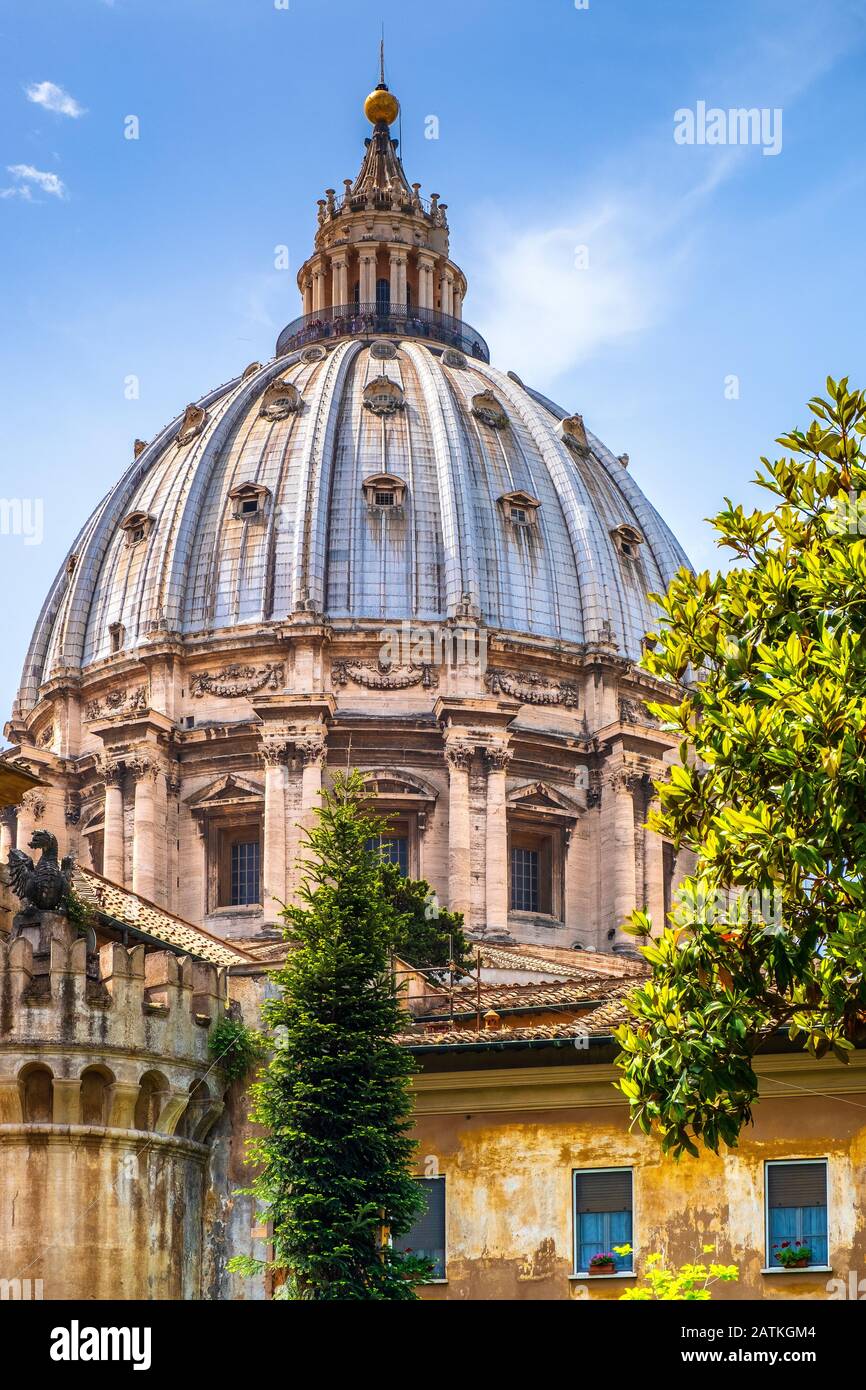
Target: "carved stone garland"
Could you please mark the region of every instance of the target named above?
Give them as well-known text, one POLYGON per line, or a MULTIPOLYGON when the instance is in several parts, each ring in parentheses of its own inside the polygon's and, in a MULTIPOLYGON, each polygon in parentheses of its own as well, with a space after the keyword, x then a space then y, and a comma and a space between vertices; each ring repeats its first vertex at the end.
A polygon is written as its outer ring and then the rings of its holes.
POLYGON ((358 662, 338 661, 332 667, 332 682, 335 687, 342 687, 350 682, 374 690, 386 690, 403 689, 419 685, 426 689, 437 688, 439 681, 438 674, 431 664, 426 663, 397 667, 389 666, 379 662, 358 662))
POLYGON ((553 681, 536 674, 511 670, 490 670, 486 675, 486 682, 492 693, 503 693, 531 705, 557 705, 572 709, 579 704, 578 690, 573 683, 566 681, 553 681))
POLYGON ((285 669, 282 663, 267 663, 259 667, 236 664, 227 666, 217 673, 206 671, 194 674, 190 680, 190 692, 196 699, 208 694, 222 698, 237 698, 254 694, 266 688, 276 691, 280 690, 284 681, 285 669))

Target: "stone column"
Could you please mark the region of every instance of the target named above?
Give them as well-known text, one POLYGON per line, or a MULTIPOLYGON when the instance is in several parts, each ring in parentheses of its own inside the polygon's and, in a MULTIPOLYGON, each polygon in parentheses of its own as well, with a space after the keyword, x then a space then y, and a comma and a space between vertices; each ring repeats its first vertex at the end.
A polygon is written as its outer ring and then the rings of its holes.
MULTIPOLYGON (((645 839, 644 856, 646 909, 652 920, 653 935, 660 935, 666 925, 664 914, 665 895, 664 874, 664 838, 656 831, 648 827, 644 831, 645 839)), ((660 805, 658 796, 653 793, 649 799, 648 818, 659 811, 660 805)))
POLYGON ((348 284, 348 252, 344 250, 333 254, 331 262, 332 268, 332 301, 334 306, 344 306, 349 303, 348 284))
POLYGON ((303 733, 295 738, 295 749, 302 766, 302 779, 301 806, 305 821, 320 806, 321 798, 323 768, 326 760, 326 734, 322 732, 303 733))
POLYGON ((13 834, 15 827, 16 809, 14 805, 7 805, 0 808, 0 863, 5 864, 8 859, 9 853, 14 844, 13 834))
POLYGON ((120 886, 124 886, 124 832, 123 809, 123 769, 120 764, 104 761, 101 768, 105 787, 104 800, 103 867, 103 876, 120 886))
POLYGON ((402 247, 393 248, 389 249, 390 261, 390 299, 392 307, 406 307, 406 250, 402 247))
POLYGON ((290 744, 284 731, 268 731, 263 737, 261 755, 265 765, 265 783, 262 870, 264 911, 278 914, 287 900, 287 816, 286 795, 290 744))
POLYGON ((615 801, 614 818, 614 923, 617 942, 633 946, 634 940, 621 931, 622 924, 634 910, 637 904, 635 862, 635 816, 633 791, 635 783, 635 774, 623 767, 614 776, 610 784, 615 801))
POLYGON ((463 299, 462 294, 456 285, 453 291, 453 298, 452 311, 454 318, 462 320, 463 312, 463 299))
POLYGON ((418 252, 418 302, 419 308, 431 310, 434 306, 433 283, 434 259, 430 253, 418 252))
POLYGON ((506 796, 506 772, 512 755, 506 744, 485 748, 485 759, 487 768, 485 876, 486 892, 486 928, 501 934, 508 931, 508 838, 506 796))
POLYGON ((375 302, 376 294, 375 288, 376 274, 376 250, 361 250, 359 254, 360 270, 360 300, 362 304, 370 304, 375 302))
POLYGON ((137 894, 154 902, 156 895, 156 869, 157 847, 156 841, 157 797, 157 780, 161 775, 159 767, 148 755, 141 755, 129 760, 128 765, 135 778, 132 860, 132 890, 137 894))
POLYGON ((469 922, 471 894, 471 830, 469 796, 469 772, 473 750, 472 742, 458 737, 447 737, 445 751, 449 772, 448 851, 449 886, 449 910, 462 912, 467 926, 469 922))
POLYGON ((303 312, 305 316, 312 312, 312 278, 308 276, 304 279, 303 286, 303 312))
POLYGON ((449 268, 442 273, 440 281, 441 311, 443 314, 450 315, 453 313, 453 273, 449 268))

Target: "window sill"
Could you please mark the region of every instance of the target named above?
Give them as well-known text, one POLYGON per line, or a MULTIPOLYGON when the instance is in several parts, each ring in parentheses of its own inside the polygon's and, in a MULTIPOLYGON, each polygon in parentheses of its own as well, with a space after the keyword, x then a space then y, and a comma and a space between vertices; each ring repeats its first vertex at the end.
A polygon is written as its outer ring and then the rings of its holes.
POLYGON ((629 1279, 633 1279, 637 1278, 637 1272, 624 1270, 612 1274, 596 1275, 589 1272, 582 1273, 578 1272, 568 1276, 570 1282, 589 1280, 593 1282, 606 1280, 629 1279))
POLYGON ((766 1267, 762 1268, 760 1272, 763 1275, 790 1275, 816 1273, 833 1273, 833 1267, 828 1265, 810 1265, 796 1268, 786 1268, 782 1266, 766 1267))
POLYGON ((222 905, 213 908, 207 913, 207 917, 234 916, 257 916, 263 913, 263 904, 222 905))

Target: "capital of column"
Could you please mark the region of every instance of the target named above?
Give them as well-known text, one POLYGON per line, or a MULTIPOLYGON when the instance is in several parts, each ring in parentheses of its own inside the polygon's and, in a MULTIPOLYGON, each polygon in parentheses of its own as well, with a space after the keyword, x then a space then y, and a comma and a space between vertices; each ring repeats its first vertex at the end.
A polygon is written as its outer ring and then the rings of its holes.
POLYGON ((0 806, 0 824, 11 830, 15 824, 17 811, 14 804, 0 806))
POLYGON ((445 758, 451 771, 468 771, 470 767, 475 745, 468 739, 458 737, 448 739, 445 746, 445 758))
POLYGON ((106 787, 122 787, 124 772, 123 762, 103 755, 97 759, 96 769, 106 787))
POLYGON ((324 766, 327 748, 325 734, 312 732, 299 735, 294 740, 296 755, 303 766, 324 766))
POLYGON ((484 758, 488 773, 505 771, 513 757, 513 751, 506 745, 490 745, 484 748, 484 758))
POLYGON ((24 794, 20 804, 25 813, 31 817, 34 822, 40 821, 45 813, 46 805, 45 797, 37 790, 33 789, 24 794))
POLYGON ((644 780, 644 774, 638 769, 625 765, 614 769, 606 779, 607 786, 614 792, 623 792, 632 793, 640 788, 644 780))
POLYGON ((144 780, 155 782, 162 770, 160 763, 146 753, 141 753, 125 759, 125 766, 137 782, 144 780))
POLYGON ((276 767, 282 765, 287 765, 291 758, 292 750, 292 741, 286 731, 269 730, 262 735, 259 753, 266 766, 276 767))

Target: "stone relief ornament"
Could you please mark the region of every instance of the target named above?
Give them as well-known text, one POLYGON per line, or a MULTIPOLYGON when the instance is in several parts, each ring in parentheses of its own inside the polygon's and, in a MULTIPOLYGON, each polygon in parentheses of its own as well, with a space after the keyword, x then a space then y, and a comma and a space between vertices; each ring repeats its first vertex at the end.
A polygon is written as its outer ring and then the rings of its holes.
POLYGON ((85 705, 85 721, 91 721, 119 714, 129 714, 148 709, 148 694, 146 685, 129 689, 124 688, 110 691, 100 697, 89 700, 85 705))
POLYGON ((649 711, 645 703, 637 699, 628 697, 621 697, 619 703, 620 720, 624 723, 651 725, 657 725, 658 721, 649 711))
POLYGON ((191 442, 203 429, 207 419, 207 413, 205 409, 192 403, 187 406, 176 436, 176 444, 181 447, 191 442))
POLYGON ((538 705, 557 705, 574 709, 579 703, 578 691, 573 683, 566 681, 553 681, 534 673, 505 670, 489 670, 486 675, 486 682, 492 693, 504 693, 527 704, 538 705))
POLYGON ((561 425, 561 436, 564 442, 575 452, 582 457, 588 456, 590 452, 590 447, 584 424, 583 417, 579 414, 563 418, 561 425))
POLYGON ((404 689, 419 685, 426 689, 437 688, 439 681, 435 668, 429 663, 413 664, 397 667, 376 661, 364 662, 338 661, 332 667, 332 682, 335 687, 342 687, 350 682, 374 690, 387 690, 404 689))
POLYGON ((208 694, 223 698, 237 698, 254 694, 266 688, 276 691, 281 689, 284 679, 284 666, 280 663, 267 663, 259 667, 232 664, 215 673, 207 671, 194 674, 190 681, 190 692, 196 699, 208 694))
POLYGON ((241 379, 245 380, 254 375, 262 366, 261 362, 253 361, 243 371, 241 379))
POLYGON ((493 428, 502 429, 508 425, 508 419, 505 409, 496 397, 491 391, 484 391, 473 396, 471 409, 474 416, 482 422, 493 428))
POLYGON ((303 397, 295 385, 283 379, 278 379, 271 382, 263 394, 259 412, 260 416, 271 421, 278 421, 300 411, 303 406, 303 397))
POLYGON ((32 790, 25 793, 21 800, 21 806, 25 813, 29 813, 35 822, 41 820, 45 812, 46 806, 46 802, 44 796, 38 791, 32 790))
POLYGON ((53 742, 55 732, 54 725, 52 724, 45 727, 40 733, 38 741, 40 746, 47 747, 53 742))

